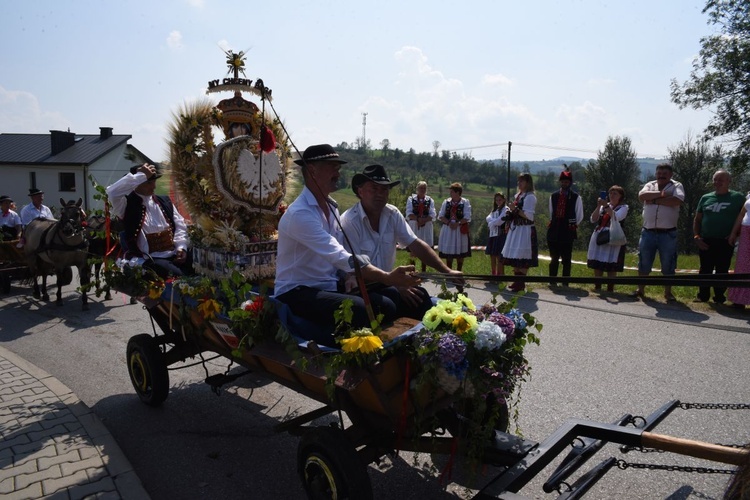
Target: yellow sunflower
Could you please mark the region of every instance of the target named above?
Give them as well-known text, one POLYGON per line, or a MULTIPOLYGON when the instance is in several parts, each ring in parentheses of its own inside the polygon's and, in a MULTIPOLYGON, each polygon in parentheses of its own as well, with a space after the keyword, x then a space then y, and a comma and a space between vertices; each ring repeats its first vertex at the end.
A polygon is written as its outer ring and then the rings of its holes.
POLYGON ((217 313, 221 312, 221 306, 216 300, 212 299, 207 299, 200 302, 197 307, 198 310, 204 318, 209 319, 215 318, 217 313))
POLYGON ((343 351, 352 353, 359 352, 366 354, 372 353, 383 348, 383 341, 377 336, 370 333, 365 335, 355 335, 341 341, 343 351))
POLYGON ((476 316, 462 312, 457 314, 452 324, 456 333, 460 336, 473 331, 477 329, 477 320, 476 316))
POLYGON ((434 331, 440 324, 442 320, 442 310, 439 306, 435 306, 428 310, 423 317, 422 322, 427 329, 434 331))

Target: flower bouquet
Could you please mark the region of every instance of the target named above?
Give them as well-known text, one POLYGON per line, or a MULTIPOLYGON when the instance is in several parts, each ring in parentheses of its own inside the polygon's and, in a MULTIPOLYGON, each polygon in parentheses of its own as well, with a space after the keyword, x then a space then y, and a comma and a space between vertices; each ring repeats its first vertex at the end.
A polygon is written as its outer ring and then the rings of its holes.
POLYGON ((506 414, 512 404, 511 397, 530 374, 530 367, 524 355, 524 347, 529 343, 539 344, 539 339, 531 329, 540 332, 542 327, 531 315, 523 313, 515 307, 515 300, 498 305, 494 301, 477 309, 470 299, 459 293, 454 300, 442 300, 425 314, 422 322, 424 326, 415 339, 417 357, 422 368, 418 383, 433 385, 465 402, 465 406, 471 409, 461 411, 484 432, 490 430, 502 415, 506 414))

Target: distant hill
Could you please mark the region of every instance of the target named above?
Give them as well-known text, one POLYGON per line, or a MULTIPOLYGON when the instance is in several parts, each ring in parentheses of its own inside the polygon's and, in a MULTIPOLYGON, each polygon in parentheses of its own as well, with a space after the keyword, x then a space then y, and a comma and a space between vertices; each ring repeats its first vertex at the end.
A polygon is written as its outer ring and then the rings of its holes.
MULTIPOLYGON (((594 158, 586 158, 562 156, 550 160, 532 161, 511 161, 511 167, 523 171, 528 164, 529 171, 533 174, 547 173, 549 171, 557 172, 563 169, 563 164, 571 165, 570 164, 578 161, 584 168, 594 158)), ((638 158, 637 160, 640 167, 642 180, 645 180, 654 173, 656 165, 665 161, 664 159, 646 158, 638 158)), ((498 159, 487 160, 496 165, 502 165, 504 160, 498 159)))

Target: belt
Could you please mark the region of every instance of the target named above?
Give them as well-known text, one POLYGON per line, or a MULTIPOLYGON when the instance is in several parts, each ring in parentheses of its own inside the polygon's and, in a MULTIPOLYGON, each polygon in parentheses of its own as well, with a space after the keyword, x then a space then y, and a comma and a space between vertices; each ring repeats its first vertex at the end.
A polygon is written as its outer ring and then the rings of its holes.
POLYGON ((641 228, 645 231, 659 233, 666 233, 677 230, 676 229, 676 227, 672 227, 674 228, 661 229, 663 228, 641 228))

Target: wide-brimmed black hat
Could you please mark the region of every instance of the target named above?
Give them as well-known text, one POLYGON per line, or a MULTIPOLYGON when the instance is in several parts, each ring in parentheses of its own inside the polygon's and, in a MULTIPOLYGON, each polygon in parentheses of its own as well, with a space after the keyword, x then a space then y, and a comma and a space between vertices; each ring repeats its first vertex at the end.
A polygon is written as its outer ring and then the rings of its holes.
POLYGON ((357 189, 368 180, 380 185, 386 185, 391 188, 401 183, 398 181, 391 181, 386 172, 384 166, 375 164, 375 165, 366 166, 362 173, 356 173, 352 179, 352 188, 354 193, 358 195, 357 189))
MULTIPOLYGON (((130 173, 135 175, 138 171, 138 169, 143 165, 135 165, 130 168, 130 173)), ((160 171, 157 168, 155 175, 151 176, 146 180, 157 179, 163 176, 162 175, 162 174, 158 172, 160 171)))
POLYGON ((12 202, 13 202, 13 199, 9 196, 5 195, 1 195, 3 196, 0 196, 0 203, 7 202, 5 201, 12 202))
POLYGON ((340 159, 339 154, 328 144, 320 144, 318 145, 309 146, 304 152, 301 159, 294 160, 294 163, 301 166, 307 163, 319 161, 331 161, 343 164, 348 162, 340 159))
POLYGON ((34 196, 40 194, 44 194, 44 191, 41 190, 37 188, 29 188, 29 192, 28 196, 34 196))

